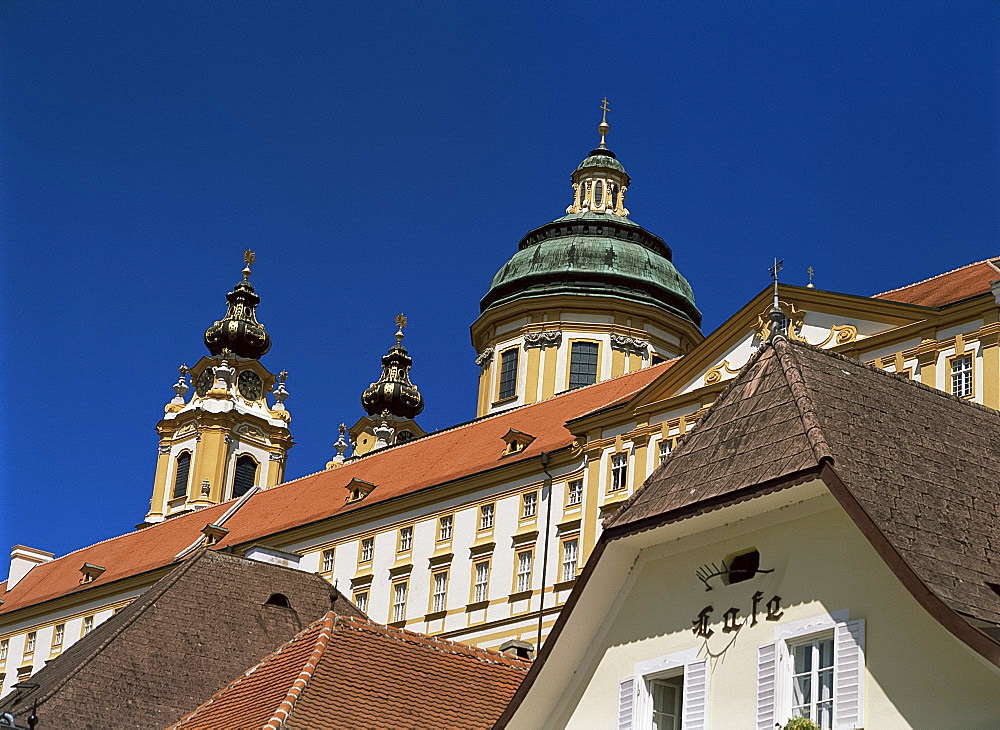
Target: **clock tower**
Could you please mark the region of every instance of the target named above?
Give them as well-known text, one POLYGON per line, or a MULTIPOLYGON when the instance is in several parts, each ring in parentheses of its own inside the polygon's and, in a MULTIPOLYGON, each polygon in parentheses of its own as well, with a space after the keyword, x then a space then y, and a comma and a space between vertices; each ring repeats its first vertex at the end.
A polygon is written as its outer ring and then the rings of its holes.
POLYGON ((285 387, 286 372, 276 377, 259 360, 270 349, 270 337, 255 316, 260 299, 249 280, 255 255, 249 249, 244 255, 243 279, 227 295, 227 313, 206 330, 204 340, 210 355, 201 358, 191 369, 181 364, 179 380, 172 386, 176 396, 166 405, 164 418, 157 424, 159 448, 150 509, 143 524, 152 524, 196 509, 243 496, 252 490, 270 488, 283 480, 287 452, 294 443, 289 433, 290 414, 283 403, 289 394, 285 387), (267 403, 269 394, 275 405, 267 403))

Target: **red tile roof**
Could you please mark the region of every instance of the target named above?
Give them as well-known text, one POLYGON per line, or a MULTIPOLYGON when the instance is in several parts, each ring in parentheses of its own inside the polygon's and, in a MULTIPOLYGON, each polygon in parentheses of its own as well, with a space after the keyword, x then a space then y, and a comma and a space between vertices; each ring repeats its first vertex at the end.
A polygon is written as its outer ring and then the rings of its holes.
POLYGON ((337 616, 331 612, 230 684, 174 726, 186 730, 225 728, 235 730, 266 728, 390 728, 409 727, 486 728, 492 725, 519 685, 531 664, 502 654, 376 624, 366 620, 337 616))
POLYGON ((873 298, 930 307, 940 307, 991 291, 990 283, 1000 278, 1000 269, 997 265, 1000 259, 992 258, 970 264, 906 286, 874 295, 873 298))
MULTIPOLYGON (((253 495, 224 523, 229 532, 213 549, 250 542, 285 530, 390 500, 476 473, 507 466, 537 457, 540 453, 570 446, 574 437, 563 425, 570 420, 635 394, 664 372, 672 361, 565 393, 535 404, 498 413, 365 456, 335 469, 318 472, 253 495), (503 458, 503 436, 511 427, 536 437, 523 452, 503 458), (346 504, 346 486, 355 477, 377 485, 363 500, 346 504)), ((163 523, 89 546, 47 563, 36 566, 9 591, 1 595, 0 615, 75 592, 89 590, 171 564, 177 554, 202 537, 202 528, 208 523, 216 523, 232 505, 232 501, 171 519, 163 523), (107 567, 97 580, 81 586, 79 568, 86 562, 107 567)))

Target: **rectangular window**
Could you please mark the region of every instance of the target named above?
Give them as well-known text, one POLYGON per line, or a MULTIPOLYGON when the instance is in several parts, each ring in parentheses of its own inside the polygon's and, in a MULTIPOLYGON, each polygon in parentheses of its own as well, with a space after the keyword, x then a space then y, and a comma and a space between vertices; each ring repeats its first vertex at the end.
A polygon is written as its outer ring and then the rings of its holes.
POLYGON ((616 491, 625 489, 627 485, 627 477, 628 453, 612 454, 612 479, 611 490, 616 491))
POLYGON ((683 702, 683 675, 666 678, 655 678, 648 681, 648 689, 652 702, 652 711, 653 727, 657 730, 681 730, 683 702))
POLYGON ((90 633, 94 626, 94 616, 88 616, 84 618, 83 629, 83 637, 90 633))
POLYGON ((567 388, 571 389, 595 383, 597 379, 599 344, 591 342, 573 342, 571 348, 569 383, 567 388))
POLYGON ((35 649, 36 637, 36 632, 33 631, 28 633, 25 646, 24 654, 29 654, 33 653, 35 649))
POLYGON ((672 450, 672 444, 669 438, 664 437, 660 440, 658 448, 659 450, 659 464, 662 464, 672 450))
POLYGON ((448 576, 448 571, 443 571, 433 574, 433 580, 432 607, 432 612, 440 612, 445 610, 446 606, 446 600, 448 576))
POLYGON ((367 613, 368 595, 368 590, 356 592, 354 595, 354 602, 358 609, 363 613, 367 613))
POLYGON ((446 541, 451 539, 453 526, 453 515, 447 515, 440 518, 439 523, 439 532, 438 541, 446 541))
POLYGON ((533 552, 530 550, 518 552, 517 557, 516 592, 524 592, 531 589, 531 580, 533 552))
POLYGON ((52 647, 55 648, 61 647, 63 641, 65 630, 65 624, 59 624, 55 626, 52 643, 52 647))
POLYGON ((572 506, 579 505, 582 500, 583 480, 574 480, 569 482, 568 486, 567 505, 572 506))
POLYGON ((792 716, 811 719, 823 730, 832 729, 834 678, 834 643, 832 635, 826 634, 801 643, 789 645, 792 661, 792 716))
POLYGON ((480 507, 480 521, 479 530, 483 531, 492 529, 494 524, 494 504, 487 504, 480 507))
POLYGON ((9 639, 3 639, 0 643, 0 662, 5 662, 7 658, 9 647, 9 639))
POLYGON ((392 622, 399 622, 405 620, 405 612, 407 588, 406 581, 393 584, 392 622))
POLYGON ((538 492, 530 492, 524 494, 522 498, 522 519, 534 517, 536 515, 538 492))
POLYGON ((365 563, 371 562, 373 558, 374 542, 374 537, 370 537, 362 539, 361 543, 360 562, 365 563))
POLYGON ((969 356, 953 358, 950 362, 951 366, 951 385, 953 394, 963 397, 968 397, 973 395, 973 358, 970 354, 969 356))
POLYGON ((332 571, 334 567, 334 548, 322 550, 322 559, 321 572, 328 573, 332 571))
POLYGON ((488 590, 489 572, 490 562, 488 560, 475 563, 475 569, 474 592, 473 602, 477 602, 486 601, 488 597, 488 590))
POLYGON ((413 530, 413 526, 408 526, 401 529, 399 535, 399 552, 407 552, 411 550, 412 546, 413 530))
POLYGON ((567 581, 572 580, 576 577, 577 563, 578 543, 577 539, 566 540, 563 544, 562 573, 562 581, 567 581))
POLYGON ((515 346, 501 353, 501 363, 498 400, 504 400, 516 396, 516 386, 519 351, 515 346))

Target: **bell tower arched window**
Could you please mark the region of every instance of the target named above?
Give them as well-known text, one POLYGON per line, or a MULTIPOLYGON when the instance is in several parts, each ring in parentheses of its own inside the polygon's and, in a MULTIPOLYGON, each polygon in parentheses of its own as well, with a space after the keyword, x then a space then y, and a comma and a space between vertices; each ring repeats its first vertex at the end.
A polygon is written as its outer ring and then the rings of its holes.
POLYGON ((232 498, 237 498, 242 496, 256 483, 258 464, 250 455, 243 455, 237 458, 235 467, 232 494, 232 498))
POLYGON ((187 489, 191 459, 191 453, 186 451, 177 456, 175 466, 175 482, 172 496, 174 499, 184 497, 187 493, 187 489))

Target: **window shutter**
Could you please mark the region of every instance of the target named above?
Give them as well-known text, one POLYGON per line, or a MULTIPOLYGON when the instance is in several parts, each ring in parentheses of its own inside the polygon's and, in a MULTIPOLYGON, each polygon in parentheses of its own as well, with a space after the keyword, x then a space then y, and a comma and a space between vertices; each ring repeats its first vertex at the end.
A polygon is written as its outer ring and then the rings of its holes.
POLYGON ((834 726, 837 730, 844 729, 849 730, 863 726, 864 643, 864 618, 836 625, 835 633, 834 726))
POLYGON ((706 730, 707 726, 709 681, 708 658, 685 665, 683 683, 683 730, 706 730))
POLYGON ((631 677, 619 683, 619 698, 618 719, 617 730, 632 730, 635 700, 634 683, 634 678, 631 677))
POLYGON ((778 645, 776 641, 758 647, 757 656, 756 701, 755 727, 758 730, 773 730, 777 722, 777 681, 778 645))

